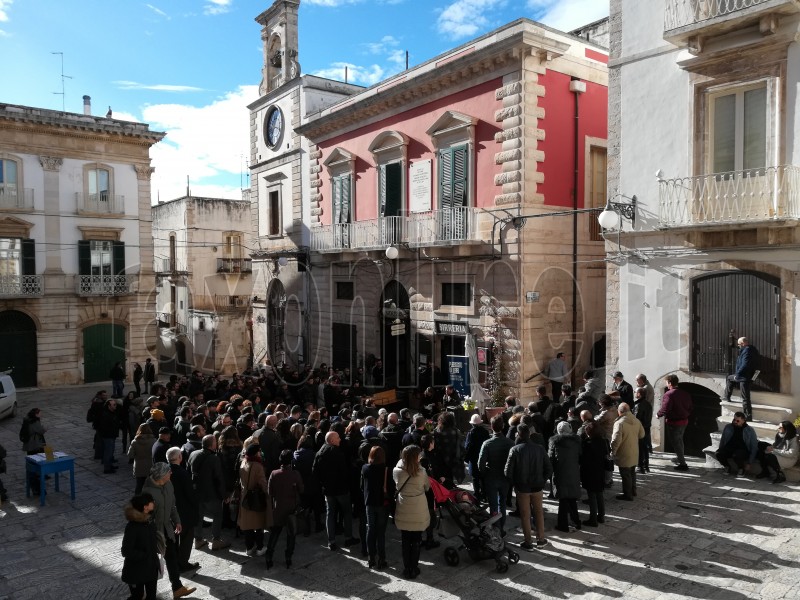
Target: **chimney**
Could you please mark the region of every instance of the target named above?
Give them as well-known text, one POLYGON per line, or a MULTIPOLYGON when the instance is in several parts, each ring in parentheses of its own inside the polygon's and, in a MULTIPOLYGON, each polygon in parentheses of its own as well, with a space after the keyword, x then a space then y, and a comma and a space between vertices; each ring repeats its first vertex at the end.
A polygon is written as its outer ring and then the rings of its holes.
POLYGON ((83 98, 83 111, 84 115, 91 115, 91 99, 89 95, 84 95, 83 98))

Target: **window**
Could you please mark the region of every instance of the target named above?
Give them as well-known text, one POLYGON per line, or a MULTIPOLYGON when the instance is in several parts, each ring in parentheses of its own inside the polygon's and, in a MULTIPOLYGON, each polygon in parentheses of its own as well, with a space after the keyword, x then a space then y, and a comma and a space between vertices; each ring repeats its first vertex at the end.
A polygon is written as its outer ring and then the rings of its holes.
POLYGON ((114 175, 112 167, 97 163, 88 163, 83 165, 83 192, 76 194, 78 202, 78 210, 92 213, 105 214, 124 214, 124 197, 114 195, 114 175))
POLYGON ((354 283, 350 281, 337 281, 336 284, 336 300, 354 300, 354 283))
POLYGON ((281 234, 281 215, 280 190, 270 190, 268 200, 269 200, 268 213, 268 235, 274 236, 281 234))
POLYGON ((101 278, 105 276, 123 275, 125 270, 125 249, 124 242, 103 240, 80 240, 78 244, 79 258, 79 275, 90 276, 94 278, 101 278))
POLYGON ((472 295, 472 287, 471 283, 442 283, 441 291, 442 295, 441 305, 448 306, 456 306, 471 307, 473 298, 472 295))
POLYGON ((21 274, 22 267, 21 252, 21 240, 12 238, 0 238, 0 276, 17 276, 21 274))
POLYGON ((267 236, 274 237, 283 236, 286 232, 283 225, 283 207, 282 200, 284 183, 289 185, 288 177, 283 172, 277 172, 265 176, 259 183, 259 200, 258 204, 259 216, 258 222, 259 236, 267 236))
POLYGON ((711 94, 709 98, 710 122, 711 133, 710 140, 709 165, 712 173, 745 172, 758 175, 767 166, 768 144, 768 91, 765 83, 711 94))
POLYGON ((226 258, 237 259, 241 258, 241 241, 242 239, 241 234, 235 233, 224 235, 223 256, 226 258))
POLYGON ((333 178, 332 183, 334 238, 337 244, 341 247, 350 247, 350 231, 347 225, 351 223, 351 178, 350 173, 333 178))
MULTIPOLYGON (((606 204, 607 194, 607 148, 598 146, 591 146, 589 153, 589 206, 592 208, 602 209, 606 204)), ((590 239, 593 241, 602 241, 601 229, 595 214, 590 213, 590 239)))
POLYGON ((16 197, 18 181, 18 166, 15 160, 4 159, 0 159, 0 199, 4 196, 12 196, 16 197))
POLYGON ((87 173, 88 178, 87 182, 90 202, 94 203, 99 202, 108 202, 110 194, 110 172, 106 169, 99 168, 97 169, 89 169, 87 173))
POLYGON ((454 209, 468 205, 468 149, 466 145, 439 150, 439 205, 442 210, 454 209))

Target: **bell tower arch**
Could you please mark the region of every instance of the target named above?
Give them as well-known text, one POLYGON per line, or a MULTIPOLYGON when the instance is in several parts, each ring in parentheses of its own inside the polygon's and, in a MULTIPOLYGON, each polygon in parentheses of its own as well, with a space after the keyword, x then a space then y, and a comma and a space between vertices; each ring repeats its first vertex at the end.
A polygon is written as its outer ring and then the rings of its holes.
POLYGON ((263 47, 263 55, 262 80, 258 91, 262 96, 278 88, 290 80, 300 76, 300 66, 298 60, 298 15, 300 0, 276 0, 271 7, 256 17, 256 22, 261 25, 261 36, 263 47))

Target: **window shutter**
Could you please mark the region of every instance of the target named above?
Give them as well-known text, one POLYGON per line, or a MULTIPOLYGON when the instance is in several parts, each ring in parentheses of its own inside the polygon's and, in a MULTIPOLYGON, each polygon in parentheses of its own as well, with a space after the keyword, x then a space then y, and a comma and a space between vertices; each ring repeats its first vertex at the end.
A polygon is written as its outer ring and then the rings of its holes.
POLYGON ((351 183, 350 174, 342 177, 341 208, 341 223, 351 223, 351 183))
POLYGON ((35 241, 32 239, 23 239, 21 245, 21 255, 22 259, 21 261, 22 275, 36 275, 35 252, 35 241))
POLYGON ((342 193, 342 179, 338 177, 333 179, 332 183, 333 205, 333 223, 341 223, 342 193))
POLYGON ((112 247, 113 271, 113 275, 120 275, 124 274, 125 268, 125 247, 124 242, 118 241, 114 241, 112 247))
POLYGON ((379 216, 383 217, 386 216, 387 196, 387 169, 385 163, 378 166, 379 186, 379 216))
POLYGON ((458 148, 453 148, 453 195, 452 200, 453 206, 468 206, 467 192, 468 188, 468 178, 467 147, 463 146, 458 148))
POLYGON ((439 157, 439 210, 449 209, 453 205, 452 189, 453 159, 452 149, 440 150, 439 157))
POLYGON ((80 275, 91 275, 91 242, 88 240, 78 240, 78 250, 79 272, 80 275))

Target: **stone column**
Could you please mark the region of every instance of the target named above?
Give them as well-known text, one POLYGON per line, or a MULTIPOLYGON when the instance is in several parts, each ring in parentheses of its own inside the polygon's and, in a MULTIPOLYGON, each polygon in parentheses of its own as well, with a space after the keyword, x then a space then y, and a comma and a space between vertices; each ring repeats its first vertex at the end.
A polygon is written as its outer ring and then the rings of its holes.
POLYGON ((44 172, 44 185, 43 189, 45 222, 45 238, 47 242, 46 250, 45 275, 63 275, 61 256, 62 252, 61 243, 60 216, 61 215, 59 173, 64 160, 59 157, 40 156, 39 160, 44 172))

